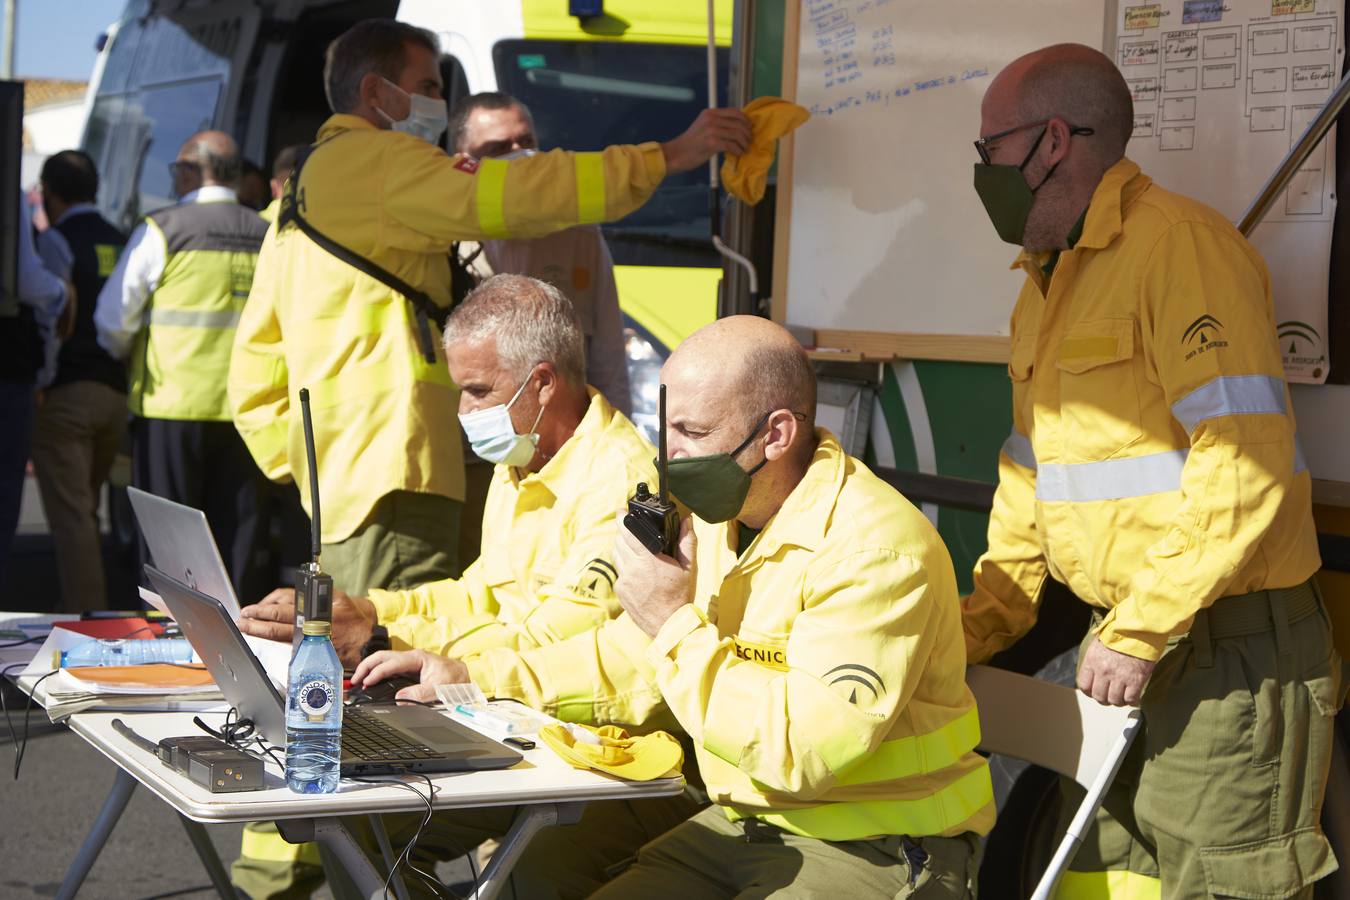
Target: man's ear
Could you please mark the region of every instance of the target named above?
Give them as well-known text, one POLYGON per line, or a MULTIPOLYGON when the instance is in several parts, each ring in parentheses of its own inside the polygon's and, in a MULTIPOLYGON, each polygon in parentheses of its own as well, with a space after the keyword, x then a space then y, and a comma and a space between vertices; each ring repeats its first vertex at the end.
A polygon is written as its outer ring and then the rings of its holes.
POLYGON ((543 362, 536 367, 533 377, 539 379, 539 401, 541 406, 547 405, 554 396, 559 388, 560 378, 552 363, 543 362))
MULTIPOLYGON (((383 78, 374 72, 367 72, 361 79, 358 89, 358 95, 361 106, 367 109, 373 110, 380 109, 393 118, 397 118, 394 112, 387 108, 388 105, 382 95, 383 78)), ((379 117, 383 123, 388 124, 388 120, 383 117, 379 117)))
POLYGON ((1071 137, 1069 126, 1062 119, 1052 118, 1047 124, 1047 129, 1045 137, 1042 142, 1047 149, 1046 166, 1054 166, 1067 156, 1071 137))
POLYGON ((785 457, 796 440, 801 425, 791 410, 779 409, 771 413, 766 423, 767 432, 764 450, 766 459, 772 461, 785 457))

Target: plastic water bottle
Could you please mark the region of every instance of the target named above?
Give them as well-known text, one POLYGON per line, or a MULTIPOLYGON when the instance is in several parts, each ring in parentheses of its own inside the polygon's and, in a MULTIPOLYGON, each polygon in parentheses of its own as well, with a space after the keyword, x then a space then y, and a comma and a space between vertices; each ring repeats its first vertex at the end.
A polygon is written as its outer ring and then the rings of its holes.
POLYGON ((127 666, 151 663, 189 663, 193 661, 193 650, 188 640, 184 638, 167 639, 96 639, 85 642, 68 651, 60 652, 59 667, 127 666))
POLYGON ((340 769, 340 735, 342 719, 342 668, 331 640, 331 622, 319 620, 307 620, 303 627, 303 638, 291 661, 288 674, 288 697, 286 711, 287 740, 285 762, 285 778, 290 791, 300 793, 331 793, 337 789, 340 769))

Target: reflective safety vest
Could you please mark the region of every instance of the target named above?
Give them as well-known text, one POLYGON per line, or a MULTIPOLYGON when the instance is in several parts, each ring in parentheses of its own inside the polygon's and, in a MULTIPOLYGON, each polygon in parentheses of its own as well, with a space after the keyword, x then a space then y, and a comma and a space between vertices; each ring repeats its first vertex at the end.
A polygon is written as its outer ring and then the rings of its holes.
POLYGON ((744 553, 738 554, 737 525, 693 522, 697 539, 694 602, 677 610, 652 640, 626 614, 569 640, 523 652, 497 648, 466 660, 472 680, 491 696, 516 698, 566 720, 658 727, 669 713, 692 739, 708 794, 732 818, 754 817, 804 836, 841 842, 885 835, 927 836, 989 831, 995 814, 989 767, 975 751, 981 735, 974 699, 967 686, 957 591, 950 557, 932 525, 905 498, 844 452, 834 437, 821 430, 819 445, 804 477, 744 553))
POLYGON ((230 421, 226 385, 235 330, 250 292, 257 256, 268 225, 254 211, 233 202, 197 202, 170 207, 150 214, 145 224, 164 241, 167 255, 163 273, 149 301, 147 326, 138 333, 130 358, 129 407, 134 414, 150 418, 181 420, 230 421))

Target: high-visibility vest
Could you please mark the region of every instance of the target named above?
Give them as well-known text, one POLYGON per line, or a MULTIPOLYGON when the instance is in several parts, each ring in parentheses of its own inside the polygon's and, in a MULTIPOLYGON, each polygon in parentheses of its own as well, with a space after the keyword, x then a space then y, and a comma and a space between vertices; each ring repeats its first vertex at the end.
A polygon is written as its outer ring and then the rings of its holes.
POLYGON ((226 389, 233 335, 251 288, 256 260, 268 225, 254 211, 233 202, 196 202, 171 207, 149 214, 146 228, 159 233, 166 247, 166 266, 148 305, 148 325, 138 334, 130 359, 129 406, 134 414, 150 418, 182 420, 229 421, 231 417, 226 389))

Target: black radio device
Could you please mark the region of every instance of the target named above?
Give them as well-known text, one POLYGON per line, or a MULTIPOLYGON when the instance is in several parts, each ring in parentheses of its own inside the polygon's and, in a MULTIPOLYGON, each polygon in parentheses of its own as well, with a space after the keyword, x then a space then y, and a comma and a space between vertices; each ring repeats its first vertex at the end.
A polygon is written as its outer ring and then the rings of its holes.
POLYGON ((628 511, 623 520, 625 527, 638 538, 651 553, 675 557, 680 527, 678 512, 669 499, 667 486, 666 387, 663 383, 659 388, 658 457, 658 495, 653 495, 645 482, 639 483, 633 496, 628 502, 628 511))
POLYGON ((111 723, 113 729, 144 750, 158 757, 163 764, 213 793, 229 793, 257 790, 264 788, 263 761, 255 755, 230 746, 215 738, 204 736, 191 736, 164 738, 157 745, 133 731, 119 718, 111 723))
POLYGON ((321 522, 317 464, 308 389, 299 390, 306 450, 307 466, 311 496, 311 538, 312 560, 300 566, 297 572, 295 585, 296 593, 294 647, 302 638, 303 623, 308 619, 332 621, 333 581, 331 576, 323 573, 320 566, 321 540, 321 522))

